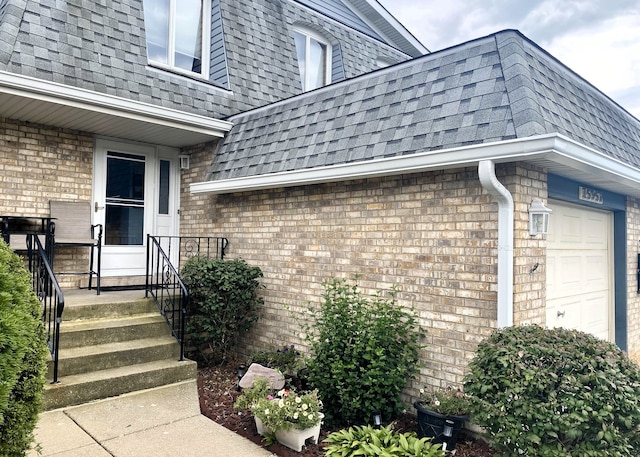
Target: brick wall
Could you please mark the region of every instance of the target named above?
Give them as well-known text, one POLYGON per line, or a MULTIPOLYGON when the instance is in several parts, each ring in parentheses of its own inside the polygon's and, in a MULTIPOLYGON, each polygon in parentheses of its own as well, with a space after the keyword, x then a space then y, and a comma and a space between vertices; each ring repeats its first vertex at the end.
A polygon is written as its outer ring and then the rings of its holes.
POLYGON ((628 344, 628 351, 632 358, 640 364, 640 296, 638 293, 638 282, 637 278, 638 260, 637 254, 640 253, 640 200, 628 197, 627 204, 627 270, 628 274, 627 279, 627 296, 628 334, 627 338, 628 344))
MULTIPOLYGON (((93 138, 78 132, 19 122, 0 118, 0 207, 0 214, 21 215, 49 216, 49 199, 92 201, 93 138)), ((82 271, 88 267, 88 249, 58 249, 56 253, 56 270, 73 271, 82 271)), ((65 275, 58 278, 63 286, 77 286, 79 280, 85 277, 65 275)))
MULTIPOLYGON (((229 238, 229 257, 240 258, 263 269, 265 306, 261 318, 244 347, 245 351, 289 344, 305 347, 300 322, 308 303, 318 303, 322 290, 322 281, 332 277, 352 278, 357 275, 359 284, 366 294, 397 285, 401 288, 398 298, 401 306, 413 306, 419 314, 421 326, 427 331, 420 378, 410 387, 409 392, 427 384, 459 383, 477 344, 496 327, 497 205, 479 183, 477 171, 473 168, 358 181, 214 196, 187 196, 189 183, 202 180, 204 168, 195 165, 183 178, 181 229, 184 235, 223 235, 229 238)), ((544 240, 530 240, 526 224, 531 195, 546 197, 545 174, 537 169, 512 166, 500 172, 516 198, 517 225, 516 258, 526 252, 543 256, 544 240)), ((528 263, 518 259, 516 275, 516 322, 537 322, 542 319, 544 266, 532 279, 528 263)), ((211 149, 202 147, 193 149, 191 163, 210 160, 211 149)))
POLYGON ((509 189, 512 194, 514 201, 515 220, 514 225, 514 324, 539 324, 544 325, 546 319, 545 304, 546 294, 545 290, 546 278, 546 236, 541 235, 530 237, 528 227, 529 215, 528 211, 533 199, 537 198, 547 203, 546 171, 528 164, 518 163, 517 166, 512 164, 504 167, 498 175, 499 180, 509 189))

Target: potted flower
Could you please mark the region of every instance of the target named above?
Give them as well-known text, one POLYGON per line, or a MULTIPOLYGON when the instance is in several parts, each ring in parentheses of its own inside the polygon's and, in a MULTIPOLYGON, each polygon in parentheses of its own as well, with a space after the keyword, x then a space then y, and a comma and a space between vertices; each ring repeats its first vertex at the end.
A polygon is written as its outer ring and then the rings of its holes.
POLYGON ((442 443, 445 450, 453 450, 465 421, 468 420, 471 403, 471 398, 459 388, 449 387, 428 392, 424 389, 420 389, 421 399, 415 402, 414 406, 418 413, 418 437, 431 437, 435 443, 442 443))
POLYGON ((234 404, 235 409, 250 410, 254 416, 258 433, 269 437, 274 436, 277 441, 299 452, 307 439, 311 438, 314 443, 318 442, 321 421, 324 416, 320 411, 322 404, 315 391, 297 394, 293 389, 283 389, 273 395, 271 386, 266 378, 256 377, 251 388, 245 388, 234 404))
POLYGON ((275 398, 270 394, 271 390, 268 379, 260 377, 257 377, 253 382, 252 387, 243 389, 242 393, 236 400, 234 404, 234 409, 245 410, 250 410, 254 416, 256 423, 256 427, 259 434, 263 434, 264 432, 263 424, 255 413, 255 411, 259 406, 260 402, 264 399, 271 399, 275 398))
POLYGON ((252 409, 253 413, 262 423, 265 429, 274 434, 277 441, 286 446, 299 452, 307 439, 311 438, 314 443, 318 443, 321 421, 324 416, 320 411, 322 404, 315 391, 299 394, 292 390, 283 389, 278 392, 275 397, 266 396, 260 399, 252 409))

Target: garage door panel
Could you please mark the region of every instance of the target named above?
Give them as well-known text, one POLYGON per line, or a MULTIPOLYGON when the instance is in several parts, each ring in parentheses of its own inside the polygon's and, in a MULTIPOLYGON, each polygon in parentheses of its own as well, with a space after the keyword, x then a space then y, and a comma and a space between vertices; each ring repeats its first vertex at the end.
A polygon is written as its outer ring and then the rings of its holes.
POLYGON ((608 300, 606 292, 604 292, 599 296, 593 296, 584 301, 582 308, 582 319, 581 326, 583 330, 604 339, 608 339, 609 331, 607 323, 609 318, 608 312, 605 306, 608 300))
POLYGON ((609 274, 606 262, 606 253, 599 253, 596 255, 572 255, 564 253, 557 253, 549 258, 548 273, 549 278, 548 285, 547 294, 553 297, 560 296, 574 295, 586 292, 599 291, 608 288, 609 282, 609 274))
POLYGON ((584 331, 606 339, 610 339, 610 321, 613 313, 611 260, 612 220, 611 213, 559 202, 550 201, 548 206, 552 209, 551 224, 547 241, 547 326, 572 328, 584 331))
POLYGON ((584 238, 584 248, 591 249, 598 249, 607 250, 609 237, 608 231, 609 229, 609 215, 605 214, 598 214, 600 213, 590 215, 584 218, 583 224, 584 238))

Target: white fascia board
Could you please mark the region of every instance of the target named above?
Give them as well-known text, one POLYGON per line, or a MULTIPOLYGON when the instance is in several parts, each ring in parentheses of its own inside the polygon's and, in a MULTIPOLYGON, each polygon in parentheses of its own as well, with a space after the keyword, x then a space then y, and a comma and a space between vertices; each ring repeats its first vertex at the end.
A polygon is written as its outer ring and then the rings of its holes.
POLYGON ((223 137, 231 128, 233 124, 229 122, 137 101, 69 86, 54 82, 42 80, 26 76, 0 71, 0 92, 35 100, 39 100, 129 119, 142 121, 219 137, 223 137))
POLYGON ((391 41, 397 41, 398 37, 402 37, 406 41, 423 55, 430 53, 430 50, 425 46, 401 23, 376 0, 347 0, 347 3, 351 3, 355 4, 356 8, 360 7, 361 8, 365 5, 379 17, 384 21, 391 25, 398 35, 397 37, 389 37, 389 33, 385 33, 370 17, 372 13, 368 12, 367 22, 371 25, 373 29, 381 35, 391 39, 391 41))
POLYGON ((546 160, 579 169, 583 166, 586 172, 613 175, 631 188, 640 186, 640 171, 558 134, 543 135, 501 142, 419 153, 407 156, 401 156, 367 161, 228 179, 224 180, 192 183, 189 191, 194 194, 219 194, 250 191, 379 177, 477 165, 481 160, 491 160, 497 163, 532 160, 546 160))
POLYGON ((555 162, 571 166, 573 168, 582 170, 598 176, 614 176, 620 183, 637 188, 640 184, 640 170, 621 161, 603 154, 592 148, 583 145, 562 135, 556 135, 555 162))

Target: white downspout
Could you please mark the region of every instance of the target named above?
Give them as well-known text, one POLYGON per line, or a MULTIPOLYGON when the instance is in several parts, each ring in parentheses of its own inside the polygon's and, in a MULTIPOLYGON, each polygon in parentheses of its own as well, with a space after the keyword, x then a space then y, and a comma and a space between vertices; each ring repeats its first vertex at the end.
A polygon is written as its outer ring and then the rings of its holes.
POLYGON ((484 160, 479 162, 478 171, 481 184, 497 201, 498 205, 498 270, 497 283, 498 287, 497 304, 497 314, 498 328, 513 326, 513 284, 514 280, 513 265, 514 214, 514 207, 512 195, 498 180, 495 174, 495 167, 492 160, 484 160))

